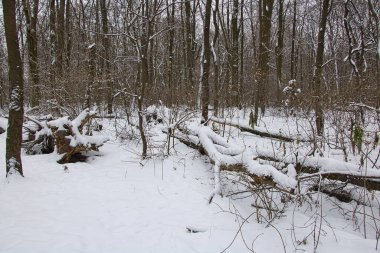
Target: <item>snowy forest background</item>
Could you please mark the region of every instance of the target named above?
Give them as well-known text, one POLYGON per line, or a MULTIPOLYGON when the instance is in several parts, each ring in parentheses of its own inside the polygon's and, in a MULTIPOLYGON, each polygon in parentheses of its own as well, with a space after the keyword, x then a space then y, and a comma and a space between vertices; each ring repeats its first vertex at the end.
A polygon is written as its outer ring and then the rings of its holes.
POLYGON ((0 252, 21 252, 30 247, 37 252, 47 252, 54 243, 56 253, 71 249, 87 252, 147 250, 182 252, 293 252, 301 250, 318 252, 372 250, 378 249, 380 211, 378 199, 380 188, 380 2, 375 0, 143 0, 3 0, 0 10, 0 137, 4 180, 0 185, 0 200, 7 204, 0 206, 0 216, 9 218, 0 221, 0 252), (144 231, 148 235, 163 230, 163 238, 141 247, 145 238, 134 233, 141 229, 138 213, 144 213, 148 222, 144 231), (138 240, 131 244, 119 242, 112 226, 120 225, 124 233, 138 240), (76 215, 71 209, 80 206, 79 217, 93 211, 93 219, 78 219, 74 225, 69 225, 76 215), (146 212, 142 199, 149 199, 158 210, 156 216, 146 212), (137 184, 142 188, 133 194, 118 181, 126 180, 129 186, 137 184), (57 191, 57 198, 73 200, 64 208, 48 191, 57 191), (107 233, 104 244, 93 244, 92 240, 102 233, 107 233), (105 194, 94 188, 80 188, 83 183, 104 188, 105 194), (22 192, 38 188, 26 199, 19 199, 22 192), (130 212, 123 202, 137 205, 136 213, 130 212), (59 224, 62 229, 49 238, 50 229, 59 224), (119 221, 113 224, 114 212, 123 211, 119 221), (39 243, 34 244, 33 234, 25 231, 38 231, 39 243), (25 240, 13 240, 8 228, 25 240), (40 200, 51 208, 44 209, 34 203, 40 200), (77 239, 64 237, 65 233, 81 235, 77 239), (17 212, 20 203, 28 208, 21 213, 17 212), (195 213, 183 211, 197 207, 202 206, 195 213), (65 215, 46 220, 54 213, 65 215), (64 177, 68 184, 60 184, 55 184, 64 177), (47 223, 45 230, 34 224, 47 223), (19 222, 21 216, 28 217, 25 223, 19 222), (99 199, 107 208, 97 205, 99 199), (89 206, 81 206, 84 198, 89 206), (94 231, 82 235, 90 227, 94 231), (160 196, 171 199, 166 203, 160 196), (32 215, 39 210, 43 215, 32 215))

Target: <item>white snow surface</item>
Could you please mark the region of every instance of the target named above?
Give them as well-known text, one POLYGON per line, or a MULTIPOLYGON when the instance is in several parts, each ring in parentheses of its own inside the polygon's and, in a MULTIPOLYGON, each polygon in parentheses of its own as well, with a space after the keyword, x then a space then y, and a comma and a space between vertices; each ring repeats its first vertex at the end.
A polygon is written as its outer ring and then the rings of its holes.
MULTIPOLYGON (((293 243, 292 236, 301 241, 313 230, 310 224, 313 220, 307 207, 287 210, 281 218, 272 220, 269 227, 268 223, 257 223, 253 214, 252 199, 246 198, 233 200, 227 197, 215 196, 212 203, 208 205, 208 197, 214 188, 213 167, 197 152, 180 143, 176 144, 177 153, 165 158, 150 159, 141 163, 135 152, 128 152, 135 147, 128 144, 123 145, 114 139, 112 131, 107 133, 112 139, 103 146, 98 156, 94 156, 86 163, 66 164, 68 170, 64 170, 64 166, 56 163, 58 154, 22 156, 25 178, 13 177, 9 180, 5 179, 5 168, 1 166, 0 175, 0 253, 27 253, 106 252, 155 252, 176 253, 197 252, 208 253, 221 252, 232 243, 226 252, 252 252, 246 248, 246 244, 256 252, 285 252, 294 252, 298 251, 313 252, 313 237, 308 237, 305 244, 293 243), (240 224, 248 218, 239 232, 240 224), (293 236, 292 229, 293 225, 297 227, 293 236)), ((318 253, 333 252, 340 253, 375 252, 376 241, 373 234, 368 234, 369 239, 364 239, 361 231, 355 230, 350 222, 335 212, 329 202, 325 200, 324 207, 329 216, 323 217, 330 223, 322 222, 322 231, 318 253)), ((0 164, 5 164, 5 134, 0 136, 0 164)), ((138 145, 134 151, 140 151, 138 145)))
POLYGON ((7 119, 3 118, 0 117, 0 127, 4 129, 5 131, 7 128, 7 119))

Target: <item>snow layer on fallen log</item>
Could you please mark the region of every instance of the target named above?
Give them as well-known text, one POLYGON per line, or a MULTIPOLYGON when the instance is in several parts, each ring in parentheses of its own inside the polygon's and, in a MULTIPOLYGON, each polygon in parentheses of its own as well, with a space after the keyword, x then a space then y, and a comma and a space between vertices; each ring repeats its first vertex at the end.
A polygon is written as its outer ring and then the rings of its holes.
MULTIPOLYGON (((263 165, 258 162, 253 160, 254 155, 249 149, 243 149, 236 144, 231 142, 228 142, 222 137, 213 132, 210 128, 201 125, 189 124, 187 127, 188 132, 194 136, 198 136, 199 140, 198 140, 209 156, 215 163, 214 171, 215 175, 219 174, 220 165, 233 165, 241 163, 245 166, 248 172, 260 177, 271 177, 274 182, 279 185, 286 188, 296 188, 297 182, 294 178, 284 174, 271 165, 263 165), (221 145, 223 148, 217 146, 221 145), (215 145, 216 142, 219 145, 215 145)), ((219 178, 215 178, 215 184, 216 190, 220 189, 219 178)), ((198 142, 192 142, 196 144, 198 142)))
POLYGON ((297 182, 294 177, 284 174, 276 169, 276 168, 270 165, 263 165, 261 164, 257 161, 253 160, 253 153, 248 150, 247 150, 243 152, 243 164, 247 166, 247 170, 251 173, 260 176, 264 176, 271 177, 274 182, 279 185, 286 188, 290 188, 294 189, 296 187, 297 183, 297 182))
POLYGON ((70 139, 70 146, 75 147, 78 145, 82 145, 86 147, 90 147, 94 144, 97 148, 102 145, 109 140, 109 137, 100 135, 96 136, 89 136, 81 134, 79 129, 84 123, 87 117, 91 117, 96 115, 96 111, 91 111, 87 108, 80 113, 74 120, 70 121, 68 116, 67 116, 54 120, 48 122, 47 125, 51 127, 56 128, 59 130, 65 130, 65 126, 71 128, 69 129, 73 132, 73 136, 67 136, 66 138, 70 139))
POLYGON ((44 122, 41 122, 41 128, 40 130, 36 132, 36 137, 34 138, 39 139, 40 136, 51 136, 52 134, 52 132, 50 128, 48 128, 46 121, 42 121, 44 122))
POLYGON ((328 173, 337 173, 354 175, 361 176, 376 177, 380 177, 380 171, 375 169, 362 167, 362 166, 351 163, 340 161, 332 158, 318 157, 304 156, 300 156, 296 159, 295 155, 290 155, 283 157, 277 156, 273 154, 273 151, 265 150, 260 150, 256 150, 258 156, 272 157, 277 160, 282 161, 286 163, 293 164, 299 163, 306 167, 311 167, 319 170, 319 174, 328 173))
POLYGON ((69 119, 69 116, 67 116, 54 120, 50 121, 47 123, 49 127, 57 128, 57 130, 65 130, 65 125, 68 126, 72 123, 71 122, 69 119))
POLYGON ((69 136, 71 140, 70 142, 70 146, 74 147, 78 145, 82 145, 88 147, 92 145, 99 146, 103 145, 103 144, 110 139, 106 136, 90 136, 82 135, 79 130, 79 129, 83 123, 84 120, 88 117, 90 117, 96 114, 96 112, 87 109, 83 111, 71 122, 72 129, 74 136, 75 137, 69 136))

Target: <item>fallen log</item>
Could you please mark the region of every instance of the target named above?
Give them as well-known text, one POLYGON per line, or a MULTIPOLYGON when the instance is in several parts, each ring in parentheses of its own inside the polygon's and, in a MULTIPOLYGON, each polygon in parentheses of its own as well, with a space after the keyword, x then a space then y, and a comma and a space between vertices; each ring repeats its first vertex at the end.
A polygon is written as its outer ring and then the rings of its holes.
POLYGON ((249 150, 238 147, 233 144, 228 142, 222 137, 213 132, 209 127, 200 125, 195 127, 188 127, 182 131, 173 131, 172 136, 191 148, 197 149, 203 154, 207 155, 214 166, 214 172, 215 188, 210 198, 210 203, 215 194, 220 194, 220 171, 228 171, 242 173, 250 177, 254 184, 268 185, 274 187, 283 192, 292 193, 297 184, 295 179, 279 171, 271 165, 262 165, 253 160, 253 155, 249 150))
POLYGON ((293 164, 298 175, 298 180, 302 181, 314 177, 319 177, 331 180, 339 181, 366 188, 368 190, 373 190, 380 191, 380 171, 372 169, 368 169, 364 171, 357 165, 349 163, 337 161, 330 161, 334 159, 328 158, 302 157, 296 159, 289 157, 282 159, 268 155, 267 153, 263 154, 258 153, 257 158, 260 159, 279 163, 283 162, 286 166, 289 164, 293 164), (302 176, 301 174, 307 174, 302 176))
POLYGON ((54 152, 54 138, 52 132, 47 125, 45 121, 40 121, 26 115, 23 116, 28 120, 23 126, 24 131, 23 134, 24 136, 22 146, 25 150, 26 154, 32 155, 39 154, 48 154, 54 152))
POLYGON ((57 154, 64 154, 58 162, 62 164, 64 163, 80 161, 84 160, 86 158, 82 154, 82 152, 92 150, 97 152, 99 147, 109 140, 109 138, 105 136, 90 136, 82 134, 83 129, 86 124, 96 115, 96 111, 91 111, 88 109, 84 109, 75 119, 71 121, 66 117, 51 121, 47 123, 50 128, 54 129, 54 135, 56 140, 57 154))
POLYGON ((224 119, 215 117, 211 117, 210 120, 215 123, 228 125, 239 129, 239 130, 243 132, 247 132, 263 137, 270 138, 286 142, 293 142, 295 141, 308 142, 311 140, 308 140, 300 138, 288 136, 286 136, 274 133, 271 133, 267 131, 260 130, 257 128, 252 128, 248 126, 243 125, 239 123, 229 119, 224 119))
POLYGON ((340 187, 336 188, 322 185, 323 186, 315 185, 309 189, 309 191, 320 192, 321 192, 331 197, 335 197, 337 199, 342 202, 348 203, 354 200, 355 200, 351 193, 341 188, 343 188, 344 187, 340 187))
POLYGON ((90 136, 82 133, 85 125, 96 115, 96 112, 85 108, 74 120, 70 120, 69 117, 64 117, 54 120, 41 122, 31 117, 26 116, 27 119, 36 125, 35 129, 27 126, 24 126, 28 133, 28 137, 25 141, 23 145, 28 154, 50 153, 53 152, 55 147, 58 154, 64 155, 56 162, 63 163, 83 161, 87 158, 81 153, 83 152, 92 150, 98 152, 98 148, 110 139, 105 136, 90 136))

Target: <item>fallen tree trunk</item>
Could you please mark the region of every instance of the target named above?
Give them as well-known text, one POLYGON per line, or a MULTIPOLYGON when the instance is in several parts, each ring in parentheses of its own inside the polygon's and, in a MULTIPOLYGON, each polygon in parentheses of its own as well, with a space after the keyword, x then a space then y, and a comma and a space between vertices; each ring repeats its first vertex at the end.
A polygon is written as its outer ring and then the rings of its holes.
POLYGON ((197 149, 203 154, 207 155, 214 166, 215 189, 210 198, 210 202, 215 194, 220 194, 220 171, 228 171, 242 173, 252 179, 253 184, 267 185, 274 187, 283 192, 289 193, 293 192, 297 184, 296 180, 288 175, 282 173, 272 166, 268 165, 262 165, 253 160, 253 156, 249 150, 237 147, 230 143, 229 143, 222 137, 213 132, 209 127, 201 126, 189 127, 178 132, 172 130, 172 136, 191 148, 197 149))
POLYGON ((286 142, 291 142, 298 141, 307 142, 311 140, 305 140, 305 139, 288 136, 286 136, 274 133, 271 133, 267 131, 260 130, 257 128, 252 128, 248 126, 245 126, 234 121, 229 119, 224 119, 215 117, 211 117, 210 120, 215 123, 228 125, 239 129, 239 130, 243 132, 247 132, 263 137, 270 138, 286 142))
POLYGON ((335 197, 337 199, 342 202, 348 203, 354 200, 354 199, 350 192, 346 191, 341 188, 330 188, 332 187, 315 185, 308 190, 310 191, 321 192, 331 197, 335 197))
POLYGON ((294 159, 288 158, 282 160, 276 157, 270 156, 267 154, 258 154, 257 158, 268 161, 277 162, 283 162, 286 166, 289 164, 293 164, 298 175, 305 173, 308 175, 299 176, 298 180, 302 181, 314 177, 319 177, 331 180, 339 181, 366 188, 368 190, 373 190, 380 191, 380 172, 373 169, 367 169, 367 171, 360 170, 360 167, 353 164, 336 161, 330 161, 333 159, 325 158, 304 157, 296 159, 299 161, 294 161, 294 159), (329 167, 335 165, 335 167, 329 167))

